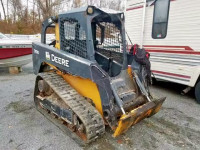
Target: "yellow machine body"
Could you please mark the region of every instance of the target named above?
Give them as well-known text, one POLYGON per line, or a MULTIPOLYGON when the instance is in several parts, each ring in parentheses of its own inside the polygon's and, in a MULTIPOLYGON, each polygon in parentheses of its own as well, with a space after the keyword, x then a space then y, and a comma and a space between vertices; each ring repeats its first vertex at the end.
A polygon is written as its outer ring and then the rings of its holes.
POLYGON ((103 114, 101 100, 100 95, 96 84, 90 80, 89 79, 85 79, 77 76, 75 76, 68 74, 63 74, 61 73, 62 76, 65 80, 67 82, 83 96, 89 99, 94 103, 96 108, 103 117, 103 114))
POLYGON ((56 43, 55 48, 56 48, 60 50, 60 41, 59 28, 59 24, 57 22, 55 25, 55 31, 56 43))

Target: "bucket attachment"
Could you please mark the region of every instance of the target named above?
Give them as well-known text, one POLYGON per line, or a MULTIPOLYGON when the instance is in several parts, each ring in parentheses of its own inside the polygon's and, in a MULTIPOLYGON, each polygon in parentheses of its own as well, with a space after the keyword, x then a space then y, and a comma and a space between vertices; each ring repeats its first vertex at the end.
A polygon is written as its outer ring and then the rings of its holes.
POLYGON ((129 113, 122 115, 118 123, 118 126, 115 131, 113 136, 116 137, 125 132, 133 125, 144 119, 153 115, 157 113, 160 109, 162 105, 166 98, 163 98, 149 102, 146 103, 130 111, 129 113))

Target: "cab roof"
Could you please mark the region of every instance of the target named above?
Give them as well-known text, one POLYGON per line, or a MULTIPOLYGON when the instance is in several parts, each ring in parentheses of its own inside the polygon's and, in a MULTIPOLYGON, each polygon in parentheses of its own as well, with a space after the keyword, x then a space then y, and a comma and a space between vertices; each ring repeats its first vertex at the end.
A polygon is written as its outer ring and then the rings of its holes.
POLYGON ((98 10, 105 13, 110 14, 120 14, 124 13, 121 11, 117 11, 112 9, 104 8, 98 8, 94 6, 89 6, 91 5, 83 7, 78 8, 74 8, 71 10, 64 12, 60 13, 60 15, 64 14, 68 14, 79 13, 86 12, 88 8, 88 7, 92 7, 94 10, 98 10))

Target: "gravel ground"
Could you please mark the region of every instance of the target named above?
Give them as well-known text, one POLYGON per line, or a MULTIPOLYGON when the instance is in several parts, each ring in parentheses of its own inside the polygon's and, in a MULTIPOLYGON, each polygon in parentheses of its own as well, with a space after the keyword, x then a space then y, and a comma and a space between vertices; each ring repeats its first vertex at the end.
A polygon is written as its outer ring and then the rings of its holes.
POLYGON ((151 150, 160 149, 164 150, 181 149, 200 149, 200 106, 195 101, 192 92, 186 96, 179 95, 181 91, 184 87, 176 84, 163 82, 159 82, 151 88, 153 95, 159 97, 168 96, 160 112, 152 117, 144 120, 131 128, 123 135, 115 139, 112 136, 112 132, 108 127, 106 133, 102 138, 86 147, 81 147, 48 120, 35 109, 33 101, 33 93, 35 76, 32 72, 32 64, 29 64, 23 67, 23 72, 17 75, 10 75, 4 70, 0 70, 0 146, 0 150, 60 150, 87 149, 91 150, 96 149, 100 150, 125 149, 145 150, 146 149, 151 150))

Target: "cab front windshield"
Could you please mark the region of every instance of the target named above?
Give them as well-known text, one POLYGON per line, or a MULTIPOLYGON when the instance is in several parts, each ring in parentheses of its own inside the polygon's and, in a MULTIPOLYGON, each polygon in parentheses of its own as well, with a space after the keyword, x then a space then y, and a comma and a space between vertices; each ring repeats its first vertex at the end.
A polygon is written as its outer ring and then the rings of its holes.
POLYGON ((105 15, 95 17, 92 22, 92 30, 94 46, 95 54, 95 58, 96 60, 102 67, 106 72, 109 72, 110 76, 114 76, 120 73, 122 64, 123 64, 123 46, 122 37, 121 30, 122 32, 121 26, 121 22, 117 16, 112 15, 114 16, 107 15, 103 14, 105 15), (115 70, 112 69, 115 68, 115 70))

